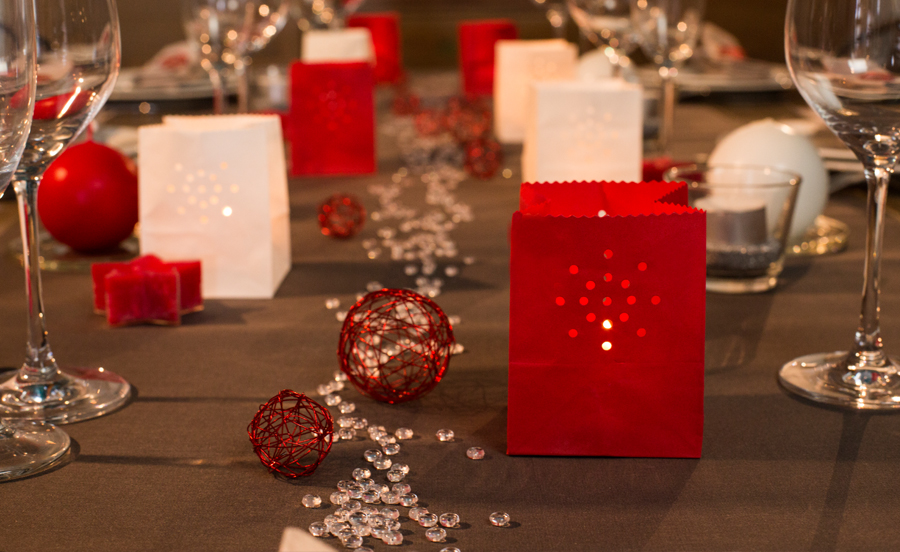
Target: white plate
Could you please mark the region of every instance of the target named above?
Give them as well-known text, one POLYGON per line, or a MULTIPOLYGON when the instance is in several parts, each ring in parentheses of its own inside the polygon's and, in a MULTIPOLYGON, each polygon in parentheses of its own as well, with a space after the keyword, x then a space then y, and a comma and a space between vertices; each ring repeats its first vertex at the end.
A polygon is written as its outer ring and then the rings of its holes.
MULTIPOLYGON (((786 90, 793 86, 789 73, 783 64, 754 60, 739 61, 723 63, 706 61, 695 61, 689 64, 679 72, 677 79, 679 90, 682 94, 737 93, 746 92, 764 92, 786 90)), ((641 82, 647 85, 654 85, 659 79, 656 69, 651 67, 642 67, 639 71, 641 82)))
MULTIPOLYGON (((147 76, 141 73, 140 68, 125 68, 120 71, 115 87, 110 97, 110 101, 160 101, 187 100, 211 98, 213 94, 212 84, 207 74, 201 71, 192 73, 188 77, 164 76, 147 76)), ((233 90, 232 83, 227 83, 229 91, 233 90)))

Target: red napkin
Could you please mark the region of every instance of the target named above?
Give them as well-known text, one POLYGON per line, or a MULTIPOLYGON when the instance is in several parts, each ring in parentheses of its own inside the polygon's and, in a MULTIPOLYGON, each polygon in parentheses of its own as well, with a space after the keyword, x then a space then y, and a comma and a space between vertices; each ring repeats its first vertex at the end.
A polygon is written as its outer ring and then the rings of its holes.
POLYGON ((493 90, 495 55, 495 43, 501 39, 515 39, 519 37, 515 25, 511 20, 499 19, 495 20, 464 21, 458 27, 460 68, 462 76, 464 93, 468 95, 493 95, 493 90))
POLYGON ((348 18, 347 26, 368 28, 371 34, 375 52, 376 64, 374 71, 374 76, 376 83, 396 83, 402 80, 403 76, 402 61, 400 41, 399 14, 395 12, 386 12, 384 13, 376 13, 356 14, 348 18))
POLYGON ((702 441, 705 308, 705 213, 686 206, 688 193, 684 183, 584 183, 522 184, 519 209, 512 221, 508 435, 508 454, 652 457, 700 457, 702 441))
POLYGON ((306 64, 298 62, 291 65, 291 90, 290 123, 292 175, 331 174, 358 174, 375 172, 375 128, 373 90, 374 84, 372 67, 367 63, 334 63, 306 64))

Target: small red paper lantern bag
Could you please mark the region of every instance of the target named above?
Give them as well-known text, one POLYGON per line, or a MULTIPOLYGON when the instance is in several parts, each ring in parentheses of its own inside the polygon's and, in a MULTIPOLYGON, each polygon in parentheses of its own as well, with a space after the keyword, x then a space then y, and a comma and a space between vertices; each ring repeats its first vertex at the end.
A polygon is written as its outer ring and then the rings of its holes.
POLYGON ((584 183, 522 184, 519 211, 513 217, 511 232, 511 257, 508 454, 649 457, 700 457, 702 441, 705 310, 705 212, 687 207, 687 189, 683 183, 584 183))
POLYGON ((492 95, 493 91, 495 56, 495 45, 498 40, 518 38, 517 28, 512 21, 503 19, 493 20, 467 21, 461 23, 458 28, 459 48, 459 58, 464 92, 468 95, 492 95))
POLYGON ((347 19, 347 27, 361 27, 369 29, 374 47, 376 60, 374 75, 376 83, 396 83, 402 80, 403 75, 400 39, 399 16, 398 12, 387 12, 383 13, 376 13, 354 14, 347 19))
POLYGON ((290 110, 292 175, 351 174, 366 174, 376 171, 375 152, 374 85, 373 70, 370 64, 361 62, 308 64, 297 62, 291 66, 291 103, 290 110))

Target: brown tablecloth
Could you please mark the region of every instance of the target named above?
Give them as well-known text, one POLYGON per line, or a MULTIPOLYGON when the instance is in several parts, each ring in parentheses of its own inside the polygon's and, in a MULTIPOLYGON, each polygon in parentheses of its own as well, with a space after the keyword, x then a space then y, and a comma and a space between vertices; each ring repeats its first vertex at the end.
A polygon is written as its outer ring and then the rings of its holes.
MULTIPOLYGON (((472 205, 476 219, 453 230, 461 255, 477 259, 448 281, 437 300, 447 313, 461 317, 455 333, 467 352, 453 359, 445 380, 424 399, 397 406, 376 404, 349 388, 342 393, 371 423, 414 428, 417 438, 404 444, 398 459, 412 467, 407 480, 430 511, 459 513, 463 526, 450 532, 448 543, 465 551, 564 550, 897 550, 900 541, 894 528, 900 501, 900 416, 845 412, 814 406, 785 394, 776 383, 776 369, 798 355, 848 347, 857 320, 862 279, 865 199, 856 191, 833 197, 826 213, 851 225, 850 249, 840 255, 790 260, 776 292, 738 296, 708 295, 705 442, 701 460, 511 457, 505 455, 508 294, 508 221, 517 204, 517 158, 508 159, 514 177, 461 183, 458 198, 472 205), (487 516, 498 509, 512 515, 511 528, 490 527, 487 516), (432 437, 438 428, 454 429, 456 442, 442 444, 432 437), (475 463, 464 456, 468 446, 483 446, 487 458, 475 463)), ((328 239, 316 232, 315 206, 333 191, 351 190, 374 208, 367 184, 385 182, 399 163, 388 155, 378 176, 295 180, 291 186, 294 267, 273 301, 207 301, 205 312, 188 316, 180 328, 144 326, 110 329, 91 311, 90 280, 86 274, 47 273, 44 288, 51 342, 62 365, 101 365, 126 377, 139 391, 131 405, 109 416, 65 427, 76 444, 70 463, 46 475, 0 485, 0 552, 172 550, 275 551, 285 526, 306 527, 327 512, 302 508, 300 498, 311 491, 326 499, 338 480, 350 478, 370 440, 337 443, 314 476, 291 483, 272 477, 253 455, 245 428, 261 403, 284 388, 311 392, 338 368, 335 353, 341 325, 323 303, 339 296, 345 309, 371 280, 393 287, 413 284, 400 263, 386 259, 368 260, 360 244, 382 225, 370 222, 361 236, 344 242, 328 239)), ((794 109, 781 103, 737 104, 695 103, 680 110, 682 153, 704 151, 720 133, 751 118, 794 109)), ((0 271, 0 362, 13 366, 23 354, 25 303, 19 267, 5 256, 0 271)), ((888 218, 882 282, 883 336, 890 349, 900 351, 900 221, 888 218)), ((403 550, 436 551, 446 545, 426 542, 423 529, 406 521, 403 550)), ((380 551, 388 547, 369 538, 366 543, 380 551)))

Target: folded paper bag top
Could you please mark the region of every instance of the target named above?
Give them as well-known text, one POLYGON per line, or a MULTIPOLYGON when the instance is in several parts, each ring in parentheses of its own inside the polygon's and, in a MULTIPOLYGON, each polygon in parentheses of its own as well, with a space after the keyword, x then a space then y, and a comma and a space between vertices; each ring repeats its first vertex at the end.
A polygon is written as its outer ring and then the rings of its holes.
POLYGON ((240 115, 208 117, 177 116, 165 117, 162 125, 150 125, 139 128, 139 153, 140 157, 139 196, 142 253, 152 252, 165 258, 202 260, 202 285, 204 298, 272 298, 290 268, 291 255, 287 182, 280 122, 277 116, 240 115))
POLYGON ((683 183, 580 182, 521 185, 520 210, 513 216, 511 257, 508 454, 655 457, 699 457, 702 445, 705 308, 705 213, 686 206, 687 190, 683 183), (566 421, 562 425, 547 418, 537 404, 550 405, 566 421))
POLYGON ((302 38, 302 61, 306 63, 366 62, 374 65, 376 61, 376 55, 371 32, 368 28, 362 27, 325 30, 309 30, 304 32, 302 38))

